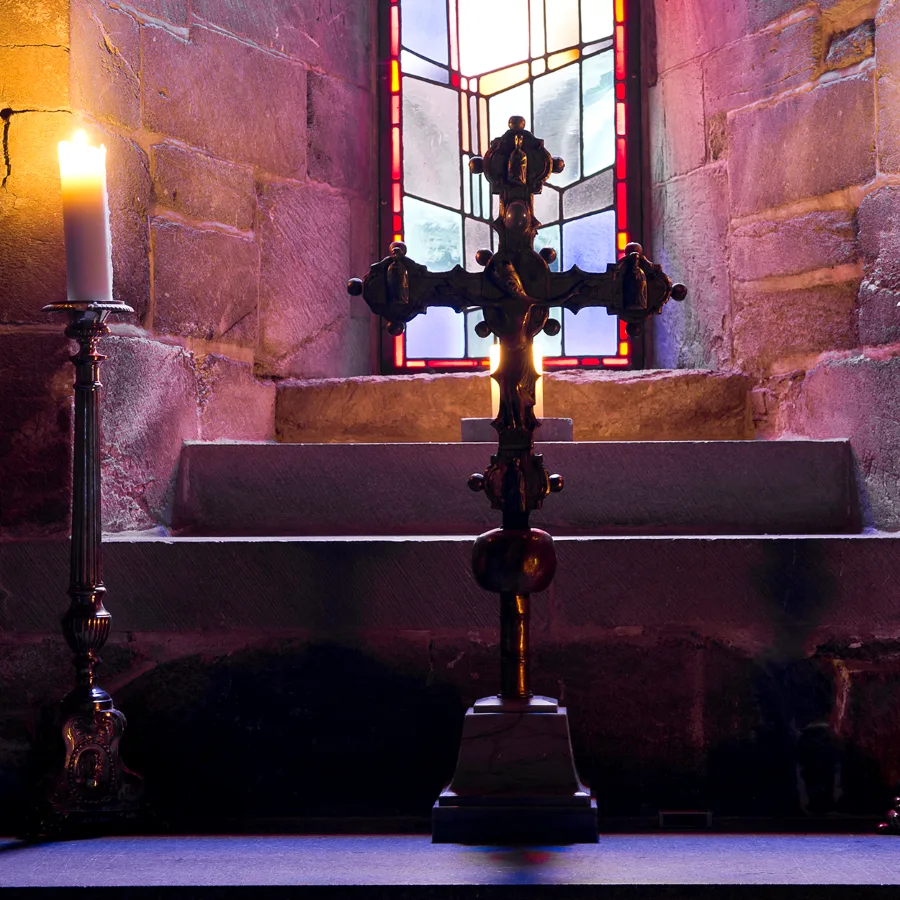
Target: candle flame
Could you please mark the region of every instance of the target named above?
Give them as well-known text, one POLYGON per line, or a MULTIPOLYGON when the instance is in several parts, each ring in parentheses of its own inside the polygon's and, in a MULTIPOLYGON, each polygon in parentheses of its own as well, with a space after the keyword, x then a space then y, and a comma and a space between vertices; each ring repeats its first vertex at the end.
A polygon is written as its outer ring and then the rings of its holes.
POLYGON ((58 148, 61 176, 64 183, 68 181, 75 182, 101 180, 105 183, 105 165, 106 149, 104 145, 96 147, 90 145, 86 131, 80 128, 74 135, 71 141, 59 141, 58 148))

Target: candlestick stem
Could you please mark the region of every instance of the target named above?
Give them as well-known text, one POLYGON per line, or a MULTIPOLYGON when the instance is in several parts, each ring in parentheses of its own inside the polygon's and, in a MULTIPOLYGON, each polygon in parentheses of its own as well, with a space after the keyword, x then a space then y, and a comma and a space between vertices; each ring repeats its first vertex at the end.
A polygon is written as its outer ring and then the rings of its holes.
POLYGON ((79 346, 71 360, 75 369, 74 398, 73 493, 69 593, 70 605, 62 621, 62 632, 74 655, 75 685, 62 701, 56 729, 56 743, 62 735, 63 759, 55 763, 46 781, 42 829, 92 827, 136 816, 141 804, 142 779, 122 764, 118 747, 127 722, 107 692, 96 685, 94 671, 111 629, 111 616, 102 603, 107 589, 103 583, 100 444, 100 364, 107 358, 98 351, 99 339, 110 332, 105 320, 111 312, 133 312, 129 306, 113 302, 81 303, 69 301, 46 306, 44 311, 67 312, 71 320, 64 334, 79 346))

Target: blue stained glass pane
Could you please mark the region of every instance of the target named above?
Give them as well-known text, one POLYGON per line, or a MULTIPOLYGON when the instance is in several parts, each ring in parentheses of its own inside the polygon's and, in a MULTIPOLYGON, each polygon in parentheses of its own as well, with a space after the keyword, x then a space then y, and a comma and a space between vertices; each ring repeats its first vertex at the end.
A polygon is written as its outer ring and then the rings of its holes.
MULTIPOLYGON (((538 349, 544 358, 551 357, 558 357, 562 355, 562 332, 554 336, 550 336, 541 331, 534 339, 534 344, 538 349)), ((561 322, 563 312, 562 308, 551 308, 549 311, 550 317, 561 322)))
POLYGON ((594 41, 612 34, 614 26, 613 5, 613 0, 581 0, 582 30, 582 42, 594 41))
POLYGON ((402 44, 420 55, 444 64, 448 64, 447 5, 445 0, 403 0, 401 7, 401 40, 402 44))
POLYGON ((451 309, 440 307, 433 307, 428 309, 427 313, 418 317, 408 324, 406 335, 406 351, 408 358, 463 358, 465 349, 464 318, 451 309))
POLYGON ((574 64, 534 79, 534 125, 533 132, 544 140, 546 148, 555 156, 561 156, 565 161, 565 168, 562 173, 551 175, 550 183, 561 186, 569 184, 579 180, 581 171, 580 150, 581 141, 579 107, 579 64, 574 64))
POLYGON ((458 125, 458 96, 457 91, 404 75, 402 82, 404 123, 403 127, 404 145, 403 169, 405 190, 419 197, 458 209, 461 205, 459 130, 458 125))
POLYGON ((557 253, 557 260, 550 264, 550 271, 560 271, 559 263, 562 256, 560 242, 560 229, 559 225, 553 225, 540 228, 537 233, 535 238, 534 247, 537 252, 544 247, 552 247, 557 253))
POLYGON ((426 266, 433 271, 445 271, 462 262, 462 217, 460 213, 456 213, 405 195, 403 202, 405 234, 409 255, 415 262, 426 266))
POLYGON ((493 335, 483 338, 478 337, 474 330, 477 323, 483 320, 483 314, 481 310, 465 313, 468 333, 468 357, 479 359, 487 358, 494 339, 493 335))
POLYGON ((577 265, 586 272, 605 272, 607 264, 616 262, 615 239, 615 214, 612 210, 583 217, 563 224, 563 241, 564 245, 562 257, 563 268, 567 270, 577 265))
POLYGON ((584 106, 584 175, 591 175, 613 164, 615 155, 615 139, 614 118, 615 110, 613 64, 614 51, 610 50, 583 60, 582 98, 584 106))
POLYGON ((402 50, 400 60, 402 73, 415 75, 445 84, 449 83, 449 71, 425 60, 406 50, 402 50))
POLYGON ((616 355, 618 342, 618 317, 607 314, 605 308, 589 308, 581 309, 577 315, 567 310, 564 311, 563 326, 564 356, 597 356, 616 355))
POLYGON ((488 224, 480 220, 466 217, 465 222, 465 267, 468 271, 479 272, 483 271, 483 267, 475 261, 475 253, 481 249, 491 249, 491 230, 488 224))

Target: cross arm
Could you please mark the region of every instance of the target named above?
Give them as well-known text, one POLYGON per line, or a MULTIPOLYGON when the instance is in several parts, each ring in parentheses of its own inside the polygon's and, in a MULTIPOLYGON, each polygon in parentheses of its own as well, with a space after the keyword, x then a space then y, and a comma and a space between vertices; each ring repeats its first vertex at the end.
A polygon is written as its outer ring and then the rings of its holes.
POLYGON ((477 307, 481 308, 498 303, 504 297, 499 289, 484 279, 482 273, 468 272, 458 265, 446 272, 430 272, 427 267, 414 262, 406 254, 406 246, 401 242, 392 242, 388 256, 372 265, 364 279, 351 279, 348 283, 348 291, 351 295, 362 296, 373 312, 387 320, 389 333, 400 334, 405 324, 431 307, 448 307, 458 312, 477 307))

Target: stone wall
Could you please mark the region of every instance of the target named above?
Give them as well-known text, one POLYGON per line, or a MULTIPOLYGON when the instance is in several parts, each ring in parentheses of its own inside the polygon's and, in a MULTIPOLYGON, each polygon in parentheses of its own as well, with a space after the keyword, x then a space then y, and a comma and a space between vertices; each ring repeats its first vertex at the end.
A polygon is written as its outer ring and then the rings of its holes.
POLYGON ((894 398, 900 388, 900 263, 900 1, 887 0, 657 0, 647 6, 647 41, 656 62, 649 70, 651 242, 656 256, 673 276, 689 285, 689 300, 655 323, 655 365, 739 370, 755 378, 754 413, 761 436, 851 437, 857 458, 860 490, 869 526, 900 529, 900 481, 896 459, 900 444, 894 398))
POLYGON ((0 365, 7 388, 2 405, 0 535, 66 533, 71 377, 60 321, 51 321, 40 307, 65 295, 65 268, 56 144, 81 125, 107 147, 115 296, 136 309, 132 321, 115 324, 106 347, 104 414, 105 527, 109 530, 143 529, 167 522, 175 466, 183 439, 272 439, 274 430, 274 379, 355 375, 372 372, 371 318, 365 306, 342 290, 347 276, 361 272, 376 254, 374 6, 352 0, 279 0, 236 5, 220 0, 138 0, 130 4, 90 0, 10 0, 0 17, 0 109, 4 150, 0 170, 0 365))

